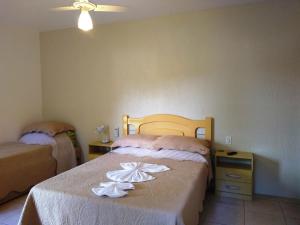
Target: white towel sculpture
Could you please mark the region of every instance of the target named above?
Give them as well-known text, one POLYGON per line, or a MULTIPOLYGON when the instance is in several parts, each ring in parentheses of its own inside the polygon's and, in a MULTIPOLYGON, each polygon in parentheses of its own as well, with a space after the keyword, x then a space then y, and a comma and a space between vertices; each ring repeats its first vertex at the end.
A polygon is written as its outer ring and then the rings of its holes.
POLYGON ((96 195, 101 196, 106 196, 114 198, 122 197, 128 194, 127 190, 133 190, 135 186, 129 182, 142 182, 152 180, 156 178, 146 173, 152 173, 163 172, 171 169, 166 166, 162 165, 152 164, 137 162, 130 162, 128 163, 120 163, 122 170, 110 171, 105 174, 110 179, 117 182, 108 182, 100 183, 98 187, 91 188, 96 195))
POLYGON ((152 180, 156 178, 152 176, 147 173, 152 173, 163 172, 171 169, 166 166, 162 165, 152 164, 137 162, 130 162, 128 163, 120 163, 121 167, 123 168, 122 170, 110 171, 106 173, 106 176, 110 179, 114 181, 123 182, 142 182, 152 180))
POLYGON ((130 183, 109 182, 104 182, 99 184, 99 187, 96 187, 92 188, 92 190, 96 195, 101 196, 106 196, 114 198, 122 197, 128 194, 128 192, 124 190, 132 190, 134 189, 134 185, 130 183))

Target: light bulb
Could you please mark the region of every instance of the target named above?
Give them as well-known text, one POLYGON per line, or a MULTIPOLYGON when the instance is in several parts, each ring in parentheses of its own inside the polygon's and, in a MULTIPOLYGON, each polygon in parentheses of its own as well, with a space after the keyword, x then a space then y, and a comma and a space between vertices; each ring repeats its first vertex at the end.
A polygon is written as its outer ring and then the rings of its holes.
POLYGON ((93 24, 92 19, 88 11, 82 10, 78 20, 78 28, 84 31, 88 31, 93 29, 93 24))

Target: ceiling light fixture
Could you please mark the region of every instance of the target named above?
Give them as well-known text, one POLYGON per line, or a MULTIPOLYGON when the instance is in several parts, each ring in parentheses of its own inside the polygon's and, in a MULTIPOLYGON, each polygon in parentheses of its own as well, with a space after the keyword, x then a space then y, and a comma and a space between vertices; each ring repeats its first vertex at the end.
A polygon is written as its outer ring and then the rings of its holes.
POLYGON ((98 5, 93 3, 88 0, 75 0, 72 6, 66 6, 54 8, 53 10, 58 11, 80 10, 81 11, 80 15, 78 19, 78 28, 84 31, 89 31, 93 29, 93 22, 89 12, 91 11, 100 12, 123 12, 127 9, 125 7, 112 5, 98 5))
POLYGON ((84 31, 89 31, 93 29, 93 22, 91 17, 88 11, 84 10, 82 10, 78 20, 78 28, 84 31))

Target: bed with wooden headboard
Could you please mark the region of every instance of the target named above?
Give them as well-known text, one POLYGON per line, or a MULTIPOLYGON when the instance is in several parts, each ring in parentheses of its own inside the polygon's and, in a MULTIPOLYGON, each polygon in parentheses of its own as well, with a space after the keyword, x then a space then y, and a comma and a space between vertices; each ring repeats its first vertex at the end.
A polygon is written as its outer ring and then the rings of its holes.
MULTIPOLYGON (((107 154, 39 184, 33 188, 28 196, 20 221, 20 225, 44 225, 53 224, 78 225, 82 224, 115 225, 119 224, 126 225, 195 225, 199 223, 199 214, 203 208, 202 203, 204 199, 207 186, 207 181, 209 174, 209 163, 190 161, 180 161, 167 158, 138 157, 130 154, 118 154, 113 152, 107 154), (119 169, 122 162, 136 162, 160 164, 168 166, 172 170, 155 174, 156 179, 149 181, 135 184, 135 190, 129 192, 128 196, 121 198, 106 198, 95 196, 90 189, 102 182, 109 181, 106 176, 106 172, 119 169)), ((128 135, 133 132, 137 134, 171 135, 195 137, 202 135, 205 140, 213 141, 212 132, 213 121, 211 117, 203 120, 193 120, 175 115, 159 114, 138 118, 131 118, 127 115, 123 117, 123 135, 128 135)))
POLYGON ((198 131, 196 130, 200 129, 204 130, 203 138, 211 142, 212 140, 212 124, 213 120, 210 116, 202 120, 194 120, 186 118, 181 116, 166 114, 155 114, 157 115, 152 115, 141 118, 131 118, 127 115, 123 115, 123 134, 126 135, 130 134, 130 126, 133 126, 136 134, 141 134, 164 135, 171 135, 184 136, 197 137, 198 131))

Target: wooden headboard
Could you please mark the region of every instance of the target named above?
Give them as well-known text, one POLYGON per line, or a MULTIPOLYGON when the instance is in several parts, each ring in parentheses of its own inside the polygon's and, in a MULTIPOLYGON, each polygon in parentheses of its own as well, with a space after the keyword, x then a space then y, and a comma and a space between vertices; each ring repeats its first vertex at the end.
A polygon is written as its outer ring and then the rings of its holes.
POLYGON ((123 115, 123 134, 128 136, 129 132, 129 126, 132 125, 134 126, 136 134, 142 134, 165 135, 171 135, 186 136, 197 137, 197 129, 201 128, 205 130, 204 137, 207 140, 212 141, 212 136, 213 128, 212 130, 213 122, 213 118, 208 117, 203 120, 193 120, 179 116, 175 115, 165 114, 156 114, 140 118, 131 118, 127 115, 123 115))

